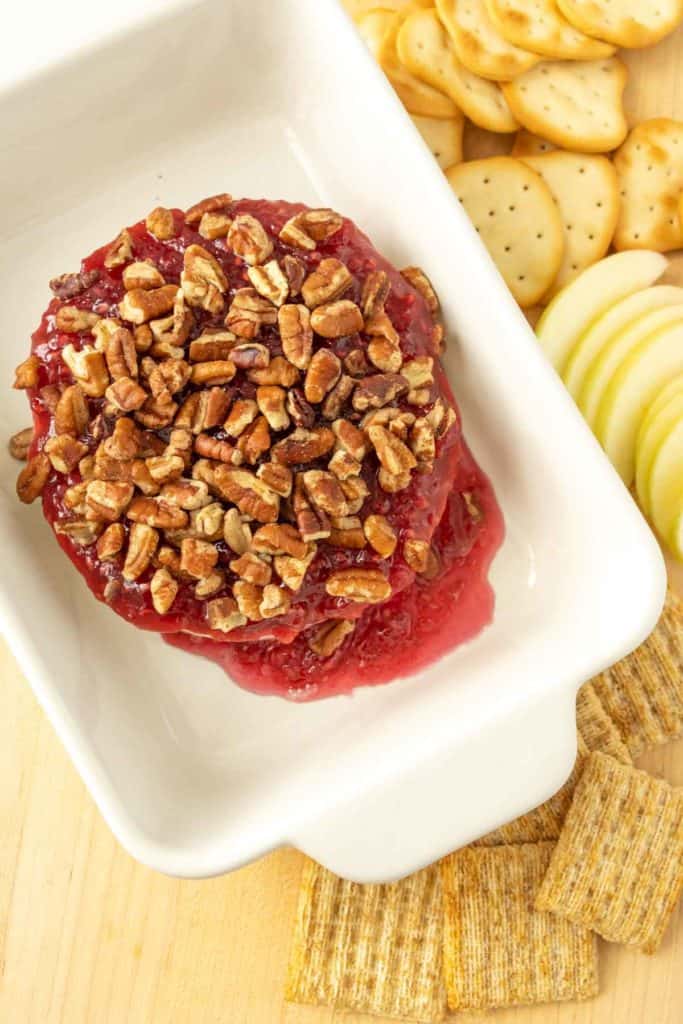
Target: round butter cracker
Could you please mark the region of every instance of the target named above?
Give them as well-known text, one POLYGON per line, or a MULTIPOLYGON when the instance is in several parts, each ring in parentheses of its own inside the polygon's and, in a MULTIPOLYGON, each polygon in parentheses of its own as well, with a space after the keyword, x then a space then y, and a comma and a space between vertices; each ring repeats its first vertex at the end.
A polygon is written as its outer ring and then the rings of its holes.
POLYGON ((463 159, 468 161, 496 156, 509 155, 515 135, 509 134, 494 133, 482 128, 466 119, 463 136, 463 159))
POLYGON ((683 19, 683 0, 558 0, 558 6, 569 21, 581 31, 625 48, 647 47, 656 43, 676 29, 683 19))
POLYGON ((491 131, 506 133, 515 131, 518 125, 498 84, 473 74, 465 68, 457 58, 449 38, 438 17, 435 10, 421 10, 410 14, 404 21, 397 35, 397 48, 400 61, 413 75, 449 96, 456 105, 476 124, 491 131))
POLYGON ((416 127, 441 168, 445 169, 462 161, 463 157, 463 136, 464 118, 461 113, 458 118, 446 119, 439 119, 412 115, 412 119, 416 127))
POLYGON ((559 147, 580 152, 605 153, 619 146, 627 135, 628 128, 623 107, 623 94, 627 78, 627 67, 616 57, 594 61, 565 61, 543 62, 510 83, 503 83, 502 88, 513 114, 528 131, 545 138, 559 147))
POLYGON ((495 157, 457 165, 447 172, 449 183, 464 207, 516 300, 523 307, 529 307, 540 301, 550 288, 561 266, 564 250, 564 236, 562 222, 554 199, 548 187, 539 175, 524 163, 509 157, 495 157))
POLYGON ((601 259, 609 249, 619 214, 619 192, 616 172, 610 160, 603 156, 579 154, 561 151, 524 157, 524 162, 541 176, 553 195, 563 223, 565 244, 563 259, 553 285, 545 298, 549 299, 586 268, 601 259))
POLYGON ((457 57, 468 70, 482 77, 496 81, 510 80, 539 62, 539 55, 515 46, 507 41, 500 33, 490 18, 485 0, 436 0, 437 12, 451 38, 457 57))
POLYGON ((593 60, 607 57, 614 53, 614 46, 583 33, 567 20, 560 11, 555 0, 486 0, 489 13, 497 29, 507 40, 517 46, 553 59, 593 60))
POLYGON ((621 197, 621 212, 615 233, 614 244, 616 249, 651 249, 661 252, 667 252, 683 246, 683 223, 680 210, 683 199, 683 123, 665 118, 643 121, 633 129, 614 157, 621 197))

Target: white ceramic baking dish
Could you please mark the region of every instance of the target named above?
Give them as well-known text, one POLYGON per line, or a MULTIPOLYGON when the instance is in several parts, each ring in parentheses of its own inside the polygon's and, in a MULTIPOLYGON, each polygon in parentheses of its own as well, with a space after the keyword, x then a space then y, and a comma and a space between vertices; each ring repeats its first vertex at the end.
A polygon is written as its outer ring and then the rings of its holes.
MULTIPOLYGON (((412 679, 301 707, 239 690, 212 664, 166 647, 156 635, 136 631, 94 600, 57 546, 37 507, 20 507, 13 494, 17 466, 3 450, 0 516, 4 551, 0 611, 4 634, 111 828, 131 854, 167 874, 200 876, 227 871, 281 844, 294 844, 342 875, 364 881, 388 880, 412 871, 546 799, 566 779, 575 758, 575 693, 580 683, 636 646, 656 622, 666 584, 661 557, 646 525, 576 412, 427 150, 335 0, 208 0, 176 3, 164 13, 141 14, 125 2, 126 26, 97 41, 98 4, 59 5, 71 31, 54 28, 58 60, 40 70, 14 57, 0 94, 1 172, 0 263, 3 382, 8 385, 48 298, 47 281, 158 203, 181 206, 218 191, 331 205, 354 218, 396 265, 421 264, 441 294, 451 339, 446 360, 474 452, 493 479, 507 522, 507 537, 494 565, 496 620, 481 636, 412 679), (73 19, 87 14, 87 38, 73 19)), ((6 391, 0 410, 3 437, 27 424, 26 397, 6 391)))

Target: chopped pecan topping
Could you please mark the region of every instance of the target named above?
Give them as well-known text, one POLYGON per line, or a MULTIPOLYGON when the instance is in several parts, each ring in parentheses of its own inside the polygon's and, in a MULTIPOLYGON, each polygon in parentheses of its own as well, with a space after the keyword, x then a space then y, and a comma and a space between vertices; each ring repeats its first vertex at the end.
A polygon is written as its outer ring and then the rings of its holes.
POLYGON ((325 427, 319 427, 311 430, 297 428, 293 432, 273 446, 271 453, 272 460, 277 463, 288 465, 307 463, 324 456, 333 448, 335 441, 335 436, 331 430, 325 427))
POLYGON ((286 405, 287 410, 294 424, 299 427, 309 428, 313 426, 316 417, 314 409, 306 400, 300 389, 295 388, 288 391, 286 405))
POLYGON ((209 484, 223 499, 236 505, 241 512, 252 517, 259 522, 266 523, 276 522, 279 514, 280 496, 273 491, 249 470, 244 468, 233 468, 222 464, 214 465, 209 484))
POLYGON ((22 389, 37 388, 39 379, 38 374, 41 363, 39 358, 35 355, 31 355, 16 367, 13 387, 16 389, 22 389))
POLYGON ((320 657, 329 658, 341 647, 345 640, 356 629, 356 623, 348 620, 339 619, 326 622, 315 629, 308 641, 309 649, 320 657))
POLYGON ((369 450, 369 447, 364 433, 348 420, 344 419, 337 419, 332 424, 332 430, 336 438, 338 447, 352 456, 357 460, 361 462, 369 450))
POLYGON ((275 555, 273 562, 275 571, 286 586, 294 592, 298 592, 302 585, 308 569, 316 555, 317 549, 315 543, 308 543, 306 555, 302 558, 297 558, 287 555, 275 555))
POLYGON ((301 287, 306 275, 306 266, 302 260, 290 254, 286 254, 283 258, 282 263, 283 269, 288 281, 290 295, 295 296, 300 293, 301 287))
POLYGON ((263 454, 268 451, 271 445, 271 439, 268 422, 263 415, 259 415, 250 426, 243 431, 237 441, 237 448, 243 459, 253 466, 263 454))
POLYGON ((160 317, 173 309, 178 289, 176 285, 171 284, 152 289, 134 288, 127 292, 118 304, 119 315, 124 319, 136 325, 142 324, 160 317))
POLYGON ((236 372, 236 365, 229 359, 225 360, 201 362, 193 364, 192 369, 192 382, 196 385, 218 385, 228 383, 232 380, 236 372))
POLYGON ((357 475, 361 472, 362 466, 360 462, 347 452, 340 448, 333 455, 328 464, 329 469, 339 480, 344 480, 357 475))
POLYGON ((457 417, 455 411, 451 407, 446 405, 440 397, 434 404, 427 417, 434 430, 437 439, 443 438, 457 421, 457 417))
POLYGON ((133 334, 137 353, 143 353, 149 351, 153 343, 154 339, 150 326, 145 323, 134 327, 133 334))
POLYGON ((227 281, 221 266, 209 251, 198 245, 191 245, 185 250, 183 268, 180 279, 182 292, 188 305, 216 314, 221 312, 224 307, 223 293, 227 291, 227 281))
POLYGON ((118 330, 123 329, 121 323, 116 319, 109 317, 102 317, 91 329, 91 333, 94 338, 94 347, 99 351, 105 352, 109 341, 118 330))
POLYGON ((257 405, 260 411, 266 419, 270 427, 275 431, 282 431, 288 428, 290 424, 290 419, 285 407, 286 392, 282 387, 264 385, 257 387, 256 396, 257 405))
POLYGON ((31 503, 41 495, 52 469, 50 461, 45 453, 41 452, 30 459, 17 477, 16 490, 20 501, 27 504, 31 503))
POLYGON ((50 289, 56 297, 62 300, 67 300, 75 297, 85 291, 98 281, 100 277, 100 272, 95 269, 88 271, 82 271, 75 273, 64 273, 52 279, 49 283, 50 289))
POLYGON ((120 377, 111 384, 105 391, 105 396, 109 402, 122 412, 130 412, 140 409, 146 401, 148 396, 144 389, 134 380, 129 377, 120 377))
POLYGON ((157 397, 153 396, 149 397, 141 408, 135 412, 136 419, 144 426, 149 429, 161 429, 170 425, 173 421, 178 408, 177 403, 163 395, 157 397))
POLYGON ((61 357, 84 392, 91 397, 102 397, 110 381, 103 354, 88 344, 78 351, 69 343, 62 349, 61 357))
POLYGON ((341 299, 331 303, 319 306, 311 313, 311 324, 315 332, 325 338, 332 339, 353 334, 363 329, 364 323, 360 308, 350 300, 341 299))
POLYGON ((182 539, 180 551, 180 570, 196 579, 206 578, 216 566, 218 559, 218 552, 214 544, 207 541, 191 538, 182 539))
POLYGON ((287 244, 300 249, 310 251, 314 250, 317 247, 315 241, 304 229, 301 222, 301 214, 297 214, 288 220, 283 226, 279 234, 280 240, 287 244))
POLYGON ((435 451, 436 447, 434 430, 427 417, 421 417, 414 422, 410 434, 410 447, 417 460, 419 466, 424 466, 432 468, 435 457, 435 451))
POLYGON ((151 525, 135 522, 131 527, 129 533, 128 547, 122 573, 124 579, 129 582, 137 580, 149 567, 159 542, 159 534, 151 525))
POLYGON ((331 525, 328 517, 325 512, 306 503, 298 508, 295 515, 299 532, 303 540, 308 543, 329 538, 331 533, 331 525))
POLYGON ((44 451, 48 456, 53 467, 57 472, 65 474, 70 473, 78 464, 80 460, 88 451, 88 446, 69 435, 64 434, 51 437, 45 442, 44 451))
POLYGON ((195 535, 206 540, 215 541, 222 539, 224 523, 224 508, 219 502, 213 502, 191 512, 191 528, 195 535))
POLYGON ((281 306, 287 299, 289 292, 289 284, 286 276, 277 260, 273 259, 261 266, 250 266, 247 275, 252 285, 258 293, 276 306, 281 306))
POLYGON ((103 346, 107 367, 113 381, 125 377, 138 378, 138 360, 134 337, 128 329, 116 325, 103 340, 103 346))
POLYGON ((271 239, 261 223, 256 218, 249 214, 239 214, 234 218, 227 237, 227 243, 234 253, 240 257, 247 263, 252 266, 264 263, 272 253, 273 246, 271 239))
POLYGON ((361 294, 360 304, 363 315, 366 320, 370 319, 383 310, 390 291, 390 282, 387 273, 382 270, 369 272, 364 281, 361 294))
POLYGON ((378 476, 378 480, 382 489, 388 493, 396 493, 407 488, 411 482, 411 475, 409 471, 399 474, 392 474, 382 467, 379 471, 378 476))
POLYGON ((261 527, 254 534, 252 542, 252 550, 270 555, 277 555, 284 554, 301 559, 305 558, 309 546, 303 542, 297 529, 289 524, 269 524, 261 527))
POLYGON ((475 495, 470 491, 463 491, 462 495, 466 508, 468 514, 475 523, 479 522, 483 517, 483 513, 480 505, 475 495))
POLYGON ((196 584, 194 590, 194 594, 197 599, 202 600, 213 596, 221 590, 225 585, 225 575, 220 569, 216 569, 205 578, 199 580, 196 584))
POLYGON ((146 229, 160 241, 165 241, 175 237, 176 233, 174 218, 172 211, 164 207, 158 206, 149 213, 146 219, 146 229))
POLYGON ((367 359, 363 350, 359 349, 354 349, 346 355, 343 361, 346 372, 352 377, 358 379, 371 374, 373 369, 367 359))
POLYGON ((214 240, 223 237, 227 235, 232 223, 232 218, 228 215, 224 213, 206 211, 202 216, 198 226, 198 231, 201 236, 208 240, 214 240))
POLYGON ((386 373, 365 377, 359 381, 354 392, 352 402, 353 408, 360 412, 380 408, 394 401, 407 392, 408 384, 405 378, 400 374, 386 373))
POLYGON ((402 367, 401 374, 408 382, 410 389, 414 389, 433 385, 433 358, 424 356, 422 357, 417 357, 406 363, 402 367))
POLYGON ((371 337, 368 346, 368 357, 376 368, 388 373, 396 373, 401 369, 403 362, 399 336, 385 312, 381 310, 365 323, 365 333, 371 337))
POLYGON ((223 534, 225 542, 237 555, 242 555, 248 550, 251 543, 251 531, 248 525, 242 522, 239 511, 235 508, 230 508, 225 512, 223 528, 223 534))
POLYGON ((299 379, 299 370, 283 356, 275 356, 265 368, 251 370, 247 372, 248 379, 255 384, 264 385, 277 385, 288 388, 296 384, 299 379))
POLYGON ((234 465, 240 464, 242 460, 241 453, 239 453, 235 447, 208 434, 201 434, 196 437, 194 444, 195 450, 203 457, 234 465))
POLYGON ((350 397, 356 385, 355 379, 343 373, 337 382, 325 399, 322 406, 322 410, 323 417, 329 420, 334 420, 339 416, 345 404, 350 397))
POLYGON ((379 603, 391 596, 391 585, 380 570, 357 568, 337 571, 329 576, 326 582, 326 591, 330 596, 343 598, 352 602, 367 603, 379 603))
POLYGON ((109 561, 115 558, 122 550, 124 546, 126 538, 126 534, 125 529, 120 522, 112 522, 102 533, 97 541, 96 548, 98 557, 103 561, 109 561))
POLYGON ((363 524, 364 533, 371 547, 383 558, 391 557, 396 549, 397 541, 397 535, 387 518, 382 515, 370 515, 365 520, 363 524))
POLYGON ((366 498, 368 497, 369 490, 362 476, 354 476, 340 481, 340 486, 346 497, 348 514, 356 515, 361 510, 366 498))
POLYGON ((317 351, 313 356, 308 367, 304 384, 304 393, 308 402, 316 404, 321 403, 327 394, 336 384, 340 378, 341 372, 341 363, 335 353, 328 349, 323 348, 317 351))
POLYGON ((104 266, 108 269, 115 268, 121 266, 133 257, 132 240, 129 231, 124 228, 109 247, 104 260, 104 266))
POLYGON ((238 339, 232 332, 225 331, 212 334, 204 334, 190 343, 189 350, 189 359, 194 362, 217 361, 228 359, 232 350, 236 346, 238 339))
POLYGON ((149 289, 161 287, 166 283, 164 277, 155 265, 149 260, 143 261, 135 261, 127 265, 124 269, 122 276, 123 285, 126 290, 139 289, 149 289))
POLYGON ((67 333, 77 333, 85 331, 90 331, 97 323, 101 319, 99 315, 90 311, 73 306, 62 306, 57 312, 55 316, 55 324, 58 330, 67 333))
POLYGON ((167 446, 165 450, 166 454, 176 454, 182 457, 186 466, 190 465, 193 440, 190 430, 176 427, 170 432, 167 446))
POLYGON ((189 518, 187 512, 160 499, 147 496, 143 497, 135 497, 127 508, 126 516, 135 523, 144 524, 162 529, 181 529, 188 525, 189 518))
POLYGON ((409 430, 415 422, 415 415, 410 412, 404 412, 396 408, 384 407, 366 413, 361 422, 360 426, 365 432, 371 426, 386 426, 392 433, 403 441, 407 441, 409 430))
POLYGON ((344 293, 353 282, 353 277, 344 263, 335 258, 327 258, 321 260, 317 267, 311 272, 302 284, 301 293, 307 307, 313 309, 326 303, 330 303, 344 293))
POLYGON ((246 624, 247 620, 246 616, 240 612, 236 601, 230 597, 221 597, 208 602, 206 609, 208 623, 211 629, 226 633, 246 624))
POLYGON ((103 529, 103 524, 100 522, 78 518, 66 522, 56 523, 54 528, 56 533, 66 536, 74 543, 80 546, 85 547, 92 545, 100 535, 103 529))
POLYGON ((25 461, 28 457, 28 452, 33 439, 33 427, 28 427, 15 433, 10 439, 8 443, 8 449, 12 457, 20 461, 25 461))
POLYGON ((438 297, 427 275, 417 266, 409 266, 400 271, 401 275, 424 299, 431 314, 434 315, 438 313, 440 306, 438 297))
POLYGON ((251 341, 259 335, 262 326, 268 326, 277 323, 278 309, 269 300, 264 298, 252 287, 244 287, 235 292, 224 323, 234 334, 251 341))
POLYGON ((251 582, 245 579, 239 579, 233 586, 233 593, 238 605, 240 612, 250 621, 260 621, 262 618, 259 608, 262 598, 263 592, 262 587, 251 582))
POLYGON ((320 208, 303 211, 288 220, 281 230, 279 237, 285 243, 302 249, 313 250, 316 242, 325 240, 333 235, 342 227, 343 219, 340 215, 328 208, 320 208))
POLYGON ((315 507, 331 516, 344 516, 348 510, 346 498, 338 480, 332 473, 320 470, 310 470, 302 473, 302 481, 309 500, 315 507))
POLYGON ((311 359, 313 343, 313 333, 310 323, 310 313, 307 307, 301 304, 287 304, 280 307, 278 314, 278 323, 283 351, 285 356, 293 365, 302 370, 306 369, 311 359))
POLYGON ((440 355, 445 351, 446 345, 446 340, 444 327, 441 323, 435 322, 432 327, 431 338, 434 349, 437 354, 440 355))
POLYGON ((403 547, 403 556, 406 562, 413 571, 419 574, 424 572, 427 567, 429 559, 430 547, 426 541, 414 538, 405 540, 403 547))
POLYGON ((162 615, 167 614, 174 602, 178 592, 179 586, 178 582, 167 568, 161 567, 155 571, 150 581, 150 592, 154 609, 158 614, 162 615))
POLYGON ((89 454, 84 457, 79 463, 79 472, 83 481, 88 481, 94 477, 95 473, 95 460, 94 456, 89 454))
POLYGON ((181 478, 170 482, 163 485, 160 496, 161 500, 167 503, 189 511, 196 510, 205 506, 210 502, 208 485, 203 481, 181 478))
MULTIPOLYGON (((126 460, 134 458, 139 454, 141 443, 141 434, 134 421, 126 417, 122 417, 116 421, 112 435, 102 443, 102 453, 111 458, 119 460, 126 460)), ((98 458, 100 453, 98 449, 98 458)))
POLYGON ((86 504, 90 514, 86 517, 114 523, 121 517, 133 498, 134 488, 131 483, 94 480, 87 484, 86 493, 86 504))
POLYGON ((156 483, 163 484, 169 483, 178 479, 183 473, 185 466, 183 458, 179 455, 167 454, 161 454, 163 455, 148 457, 145 461, 151 477, 156 483))
POLYGON ((257 476, 273 490, 282 497, 287 497, 291 494, 293 477, 291 471, 288 467, 269 462, 260 465, 257 470, 257 476))
POLYGON ((256 554, 249 551, 229 563, 231 571, 248 582, 260 586, 264 586, 269 583, 272 577, 272 571, 270 565, 256 554))
POLYGON ((230 436, 235 438, 239 437, 248 426, 255 420, 258 415, 258 407, 256 402, 252 399, 238 399, 233 403, 228 416, 224 423, 224 430, 230 436))
POLYGON ((71 434, 78 437, 85 432, 89 422, 89 409, 82 390, 79 385, 75 384, 67 387, 61 395, 54 411, 54 418, 55 430, 57 434, 71 434))
POLYGON ((360 550, 366 547, 367 542, 360 519, 356 516, 335 517, 331 521, 332 529, 328 543, 334 546, 360 550))
POLYGON ((202 218, 205 213, 224 212, 229 209, 232 203, 232 195, 225 193, 221 193, 207 198, 192 206, 185 212, 185 223, 190 226, 195 227, 200 223, 202 218))
POLYGON ((287 614, 291 606, 291 596, 289 592, 276 584, 271 583, 264 586, 261 603, 259 609, 262 618, 270 618, 287 614))
POLYGON ((237 368, 245 370, 264 368, 268 366, 270 362, 270 350, 264 345, 254 342, 237 344, 230 353, 230 359, 237 368))

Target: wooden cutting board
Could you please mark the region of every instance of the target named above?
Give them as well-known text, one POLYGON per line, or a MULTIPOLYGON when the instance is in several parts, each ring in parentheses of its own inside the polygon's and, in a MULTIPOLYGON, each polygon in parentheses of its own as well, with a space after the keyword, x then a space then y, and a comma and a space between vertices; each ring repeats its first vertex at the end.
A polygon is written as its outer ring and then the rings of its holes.
MULTIPOLYGON (((279 851, 230 876, 201 883, 164 878, 133 862, 117 845, 103 822, 5 646, 0 644, 0 825, 0 1021, 7 1024, 342 1024, 378 1024, 379 1018, 336 1013, 328 1008, 284 1006, 282 996, 291 930, 303 857, 294 851, 279 851)), ((482 1024, 676 1024, 683 1018, 683 904, 661 950, 654 958, 603 943, 601 951, 601 995, 592 1002, 502 1012, 475 1018, 482 1024)), ((683 116, 683 30, 655 49, 627 57, 632 73, 627 95, 628 112, 635 121, 651 116, 683 116)), ((643 758, 641 765, 683 787, 683 745, 683 740, 643 758)))

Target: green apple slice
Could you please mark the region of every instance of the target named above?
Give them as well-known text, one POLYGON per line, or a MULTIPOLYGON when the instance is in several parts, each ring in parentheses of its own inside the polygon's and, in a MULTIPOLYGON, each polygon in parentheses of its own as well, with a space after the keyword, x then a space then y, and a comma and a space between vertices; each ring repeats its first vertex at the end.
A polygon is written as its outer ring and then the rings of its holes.
POLYGON ((610 459, 627 486, 633 482, 635 463, 635 444, 638 431, 648 408, 662 388, 676 375, 683 373, 683 322, 664 327, 643 341, 628 355, 612 378, 601 403, 596 422, 595 433, 610 459))
POLYGON ((659 285, 635 293, 618 302, 597 318, 579 338, 571 353, 562 375, 565 384, 575 400, 580 393, 591 366, 605 345, 616 335, 635 321, 646 314, 668 306, 683 303, 683 288, 671 285, 659 285))
POLYGON ((681 416, 670 429, 661 444, 653 462, 650 475, 649 492, 652 522, 659 533, 667 542, 673 543, 678 530, 678 525, 683 507, 683 416, 681 416))
POLYGON ((660 329, 669 325, 683 322, 683 305, 672 305, 646 314, 618 333, 604 346, 586 375, 583 386, 576 400, 580 410, 591 428, 595 429, 601 403, 613 377, 626 357, 646 339, 660 329))
POLYGON ((666 270, 668 263, 664 255, 648 250, 631 250, 611 255, 588 268, 557 294, 547 307, 536 326, 537 337, 548 358, 558 372, 562 371, 576 341, 595 319, 625 297, 652 285, 666 270))
MULTIPOLYGON (((642 510, 647 515, 651 515, 650 496, 650 481, 651 469, 661 444, 669 432, 679 419, 683 418, 683 377, 678 377, 675 381, 680 382, 678 393, 673 393, 663 405, 660 394, 648 411, 639 430, 636 442, 636 490, 642 510)), ((671 393, 671 388, 667 387, 663 391, 671 393)))

